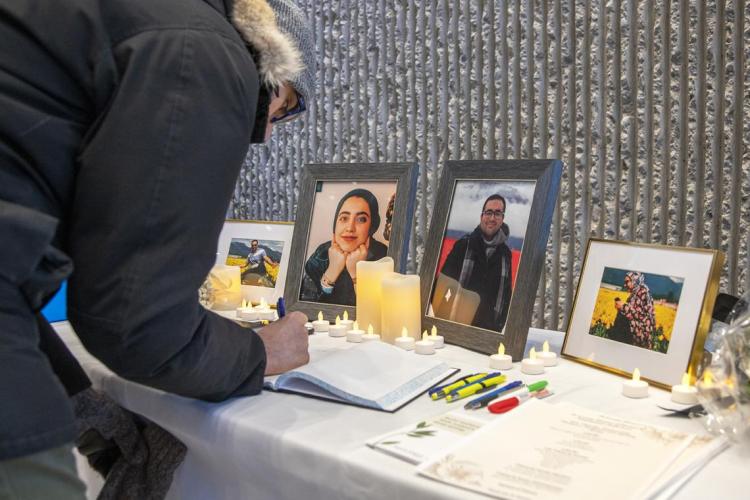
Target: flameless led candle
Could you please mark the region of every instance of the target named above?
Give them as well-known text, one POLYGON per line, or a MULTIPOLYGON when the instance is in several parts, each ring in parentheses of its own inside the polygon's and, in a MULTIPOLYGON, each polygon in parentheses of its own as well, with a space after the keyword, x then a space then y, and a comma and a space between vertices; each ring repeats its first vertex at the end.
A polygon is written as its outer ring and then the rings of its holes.
POLYGON ((328 320, 324 320, 322 311, 320 311, 318 315, 318 319, 312 322, 313 326, 314 332, 319 333, 325 333, 329 331, 330 324, 328 320))
POLYGON ((213 308, 217 310, 230 310, 235 309, 241 305, 242 298, 241 289, 240 268, 236 266, 229 266, 221 264, 217 264, 211 270, 208 278, 215 292, 215 299, 213 308))
POLYGON ((640 372, 638 368, 633 371, 632 379, 624 382, 622 388, 622 394, 627 397, 632 398, 644 398, 649 396, 649 385, 644 381, 640 380, 640 372))
POLYGON ((348 331, 353 329, 353 321, 349 319, 348 312, 344 310, 340 325, 341 324, 345 327, 345 331, 348 331))
POLYGON ((357 263, 356 270, 357 279, 356 286, 356 311, 357 321, 363 325, 367 324, 372 325, 376 331, 381 331, 381 282, 382 278, 386 273, 393 272, 394 266, 393 258, 385 257, 376 261, 361 261, 357 263))
POLYGON ((395 343, 396 346, 408 351, 415 349, 415 339, 409 336, 407 330, 404 326, 400 337, 396 338, 395 343))
POLYGON ((345 337, 348 328, 341 324, 341 320, 339 316, 337 316, 334 324, 329 326, 329 333, 328 331, 330 337, 345 337))
POLYGON ((545 367, 553 366, 557 365, 558 361, 557 354, 549 350, 549 342, 545 340, 543 344, 542 352, 537 354, 537 357, 542 360, 545 367))
POLYGON ((440 335, 437 335, 437 330, 436 326, 433 325, 431 329, 431 334, 429 338, 435 345, 435 349, 440 349, 444 347, 444 337, 440 335))
POLYGON ((374 333, 373 325, 369 323, 367 333, 362 336, 362 340, 363 342, 372 341, 379 341, 380 339, 380 335, 374 333))
POLYGON ((385 342, 394 343, 396 338, 400 335, 402 327, 406 327, 408 332, 419 332, 421 328, 421 321, 422 313, 420 305, 420 278, 416 275, 405 275, 397 273, 387 273, 382 278, 381 328, 379 332, 385 342))
POLYGON ((435 344, 429 338, 427 331, 422 332, 422 340, 415 342, 415 353, 423 355, 430 355, 435 354, 435 344))
POLYGON ((243 320, 248 321, 256 321, 260 318, 257 312, 246 300, 243 300, 242 305, 236 311, 237 317, 243 320))
POLYGON ((682 378, 681 384, 673 386, 671 392, 671 400, 676 403, 680 404, 691 405, 697 404, 697 388, 690 385, 690 377, 689 373, 685 373, 682 378))
POLYGON ((545 373, 544 364, 542 360, 537 358, 536 349, 532 347, 529 353, 529 358, 523 359, 521 363, 521 369, 522 373, 530 375, 535 375, 545 373))
POLYGON ((505 354, 505 347, 503 343, 500 343, 498 349, 498 353, 490 356, 490 368, 498 370, 508 370, 512 368, 512 356, 505 354))
POLYGON ((347 331, 346 336, 348 342, 357 343, 361 343, 363 339, 365 333, 363 330, 359 329, 358 322, 354 320, 352 330, 347 331))
POLYGON ((271 309, 265 299, 266 298, 261 298, 259 305, 254 308, 257 313, 259 319, 269 321, 276 319, 275 311, 271 309))

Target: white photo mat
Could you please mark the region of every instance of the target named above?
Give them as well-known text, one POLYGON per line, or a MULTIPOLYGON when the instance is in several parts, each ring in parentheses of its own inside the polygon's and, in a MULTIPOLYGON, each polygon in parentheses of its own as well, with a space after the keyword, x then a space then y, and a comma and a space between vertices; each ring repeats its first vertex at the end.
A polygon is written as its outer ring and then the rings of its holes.
POLYGON ((249 240, 255 239, 260 241, 267 240, 283 243, 279 265, 279 269, 274 288, 262 286, 241 285, 243 299, 257 304, 263 298, 270 304, 275 304, 279 297, 283 297, 291 247, 291 243, 294 226, 292 222, 241 220, 229 219, 225 223, 219 237, 217 252, 217 264, 226 264, 231 242, 236 239, 249 240))
POLYGON ((722 259, 717 252, 698 249, 649 245, 627 244, 622 242, 590 239, 562 354, 576 360, 625 375, 638 368, 643 378, 664 386, 679 384, 683 375, 690 367, 697 341, 702 349, 706 331, 699 332, 706 304, 712 310, 717 288, 716 261, 722 259), (589 334, 593 315, 605 267, 680 278, 684 279, 668 350, 663 353, 599 337, 589 334))

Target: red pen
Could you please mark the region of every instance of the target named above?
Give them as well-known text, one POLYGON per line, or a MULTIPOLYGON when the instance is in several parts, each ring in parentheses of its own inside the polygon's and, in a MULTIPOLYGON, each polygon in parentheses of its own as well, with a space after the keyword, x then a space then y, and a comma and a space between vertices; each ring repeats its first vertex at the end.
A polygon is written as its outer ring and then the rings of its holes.
POLYGON ((533 392, 525 391, 514 396, 495 402, 488 406, 488 409, 491 413, 500 414, 507 412, 518 406, 531 397, 536 397, 541 399, 550 395, 551 393, 545 389, 537 392, 533 392))

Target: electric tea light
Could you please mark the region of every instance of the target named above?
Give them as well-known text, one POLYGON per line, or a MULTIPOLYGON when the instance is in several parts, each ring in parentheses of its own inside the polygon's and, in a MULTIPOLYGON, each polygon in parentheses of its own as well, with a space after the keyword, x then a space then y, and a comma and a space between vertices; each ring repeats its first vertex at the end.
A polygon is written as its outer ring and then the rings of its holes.
POLYGON ((401 336, 395 339, 395 344, 396 346, 408 351, 415 349, 415 339, 409 336, 406 327, 402 328, 401 336))
POLYGON ((372 341, 379 341, 380 339, 380 335, 374 333, 373 325, 369 323, 367 333, 362 336, 362 340, 363 342, 372 341))
POLYGON ((335 324, 329 326, 329 333, 328 331, 330 337, 344 337, 348 329, 347 327, 343 325, 341 320, 339 316, 336 316, 335 324))
POLYGON ((523 359, 521 363, 521 369, 522 373, 530 375, 536 375, 544 373, 545 369, 543 360, 537 358, 537 355, 534 347, 532 347, 529 353, 529 358, 523 359))
POLYGON ((680 404, 691 405, 697 404, 697 388, 690 385, 690 373, 685 373, 682 378, 681 384, 675 385, 672 387, 671 394, 671 400, 676 403, 680 404))
POLYGON ((319 333, 325 333, 329 331, 330 324, 328 320, 324 320, 322 311, 319 311, 318 315, 318 319, 312 322, 313 326, 314 332, 319 333))
POLYGON ((644 381, 640 380, 640 371, 637 367, 633 372, 632 379, 624 382, 622 388, 622 394, 627 397, 632 398, 644 398, 649 396, 649 385, 644 381))
POLYGON ((542 352, 537 354, 537 357, 543 361, 545 367, 555 366, 558 362, 557 354, 549 350, 549 342, 545 340, 542 348, 542 352))
POLYGON ((498 370, 508 370, 512 368, 512 356, 505 354, 505 347, 503 343, 500 343, 498 349, 498 353, 490 356, 490 368, 498 370))
POLYGON ((415 353, 423 355, 431 355, 435 353, 435 344, 429 338, 427 331, 425 330, 422 335, 422 340, 415 343, 415 353))
POLYGON ((440 349, 444 347, 444 337, 440 335, 437 335, 437 329, 435 325, 433 325, 431 331, 431 333, 429 339, 430 340, 435 344, 435 349, 440 349))
POLYGON ((347 331, 346 336, 348 342, 357 343, 361 343, 365 334, 363 330, 359 329, 358 322, 354 320, 352 330, 347 331))

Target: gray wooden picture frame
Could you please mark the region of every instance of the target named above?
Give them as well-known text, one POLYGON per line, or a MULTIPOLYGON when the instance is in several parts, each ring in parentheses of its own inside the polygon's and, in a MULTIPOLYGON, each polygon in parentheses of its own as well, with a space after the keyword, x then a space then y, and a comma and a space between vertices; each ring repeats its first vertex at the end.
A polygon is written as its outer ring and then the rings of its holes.
POLYGON ((434 324, 446 342, 488 354, 497 352, 499 343, 503 342, 507 352, 516 362, 522 358, 532 317, 541 271, 544 264, 550 228, 559 190, 563 164, 559 160, 541 159, 537 160, 500 160, 448 161, 444 166, 437 193, 428 236, 425 242, 425 251, 420 269, 423 328, 431 329, 434 324), (535 181, 535 187, 514 288, 503 333, 463 324, 427 315, 443 240, 451 209, 456 181, 535 181))
POLYGON ((305 166, 300 184, 300 193, 298 199, 294 232, 292 240, 289 265, 284 295, 287 309, 301 311, 311 318, 316 318, 318 312, 322 311, 326 318, 330 320, 346 310, 351 318, 355 317, 357 307, 317 302, 299 300, 303 276, 316 192, 316 186, 319 181, 370 181, 374 182, 391 181, 396 182, 396 193, 391 234, 389 241, 387 255, 394 259, 394 271, 403 273, 406 267, 413 217, 418 173, 419 169, 417 163, 345 163, 343 164, 310 164, 305 166))

